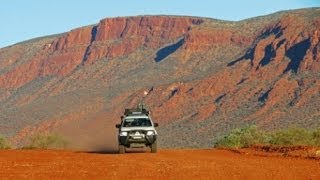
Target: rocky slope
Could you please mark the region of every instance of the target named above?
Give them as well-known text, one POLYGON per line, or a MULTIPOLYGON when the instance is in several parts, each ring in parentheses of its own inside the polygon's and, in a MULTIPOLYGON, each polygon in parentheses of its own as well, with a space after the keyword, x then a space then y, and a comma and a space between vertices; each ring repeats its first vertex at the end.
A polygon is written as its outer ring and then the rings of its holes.
POLYGON ((62 34, 32 40, 0 49, 0 132, 16 141, 33 132, 55 130, 72 139, 75 147, 83 147, 87 145, 99 147, 104 145, 105 140, 115 142, 115 132, 114 123, 118 122, 124 108, 134 106, 143 100, 151 110, 155 121, 161 124, 159 131, 161 135, 160 144, 164 147, 206 147, 214 145, 215 138, 233 128, 253 123, 268 129, 274 129, 291 125, 310 127, 318 126, 320 122, 320 8, 312 8, 275 13, 271 15, 233 22, 194 17, 154 16, 121 17, 103 19, 98 24, 79 28, 62 34))

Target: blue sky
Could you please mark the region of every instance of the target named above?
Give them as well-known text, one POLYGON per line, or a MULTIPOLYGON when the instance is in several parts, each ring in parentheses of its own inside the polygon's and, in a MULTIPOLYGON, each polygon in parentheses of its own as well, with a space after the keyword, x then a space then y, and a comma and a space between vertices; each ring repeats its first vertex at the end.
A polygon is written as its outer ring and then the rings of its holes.
POLYGON ((241 20, 247 18, 268 14, 282 10, 295 9, 309 7, 320 7, 320 0, 227 0, 218 1, 212 0, 111 0, 33 0, 8 0, 1 2, 0 11, 0 21, 1 25, 0 32, 0 48, 22 41, 37 37, 42 36, 65 32, 78 27, 97 23, 101 19, 108 17, 143 15, 157 15, 161 14, 172 15, 179 15, 198 16, 229 20, 241 20))

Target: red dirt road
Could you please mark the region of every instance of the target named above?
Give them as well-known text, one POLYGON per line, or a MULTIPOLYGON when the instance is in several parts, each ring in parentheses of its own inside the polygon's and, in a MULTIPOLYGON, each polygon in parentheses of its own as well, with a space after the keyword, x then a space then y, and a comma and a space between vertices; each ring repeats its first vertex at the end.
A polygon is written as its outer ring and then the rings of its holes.
POLYGON ((157 154, 145 153, 128 153, 123 155, 115 154, 83 153, 84 152, 29 150, 5 150, 0 152, 0 179, 127 179, 131 178, 138 179, 236 179, 320 179, 320 161, 296 158, 282 157, 263 157, 239 154, 224 150, 160 150, 157 154))

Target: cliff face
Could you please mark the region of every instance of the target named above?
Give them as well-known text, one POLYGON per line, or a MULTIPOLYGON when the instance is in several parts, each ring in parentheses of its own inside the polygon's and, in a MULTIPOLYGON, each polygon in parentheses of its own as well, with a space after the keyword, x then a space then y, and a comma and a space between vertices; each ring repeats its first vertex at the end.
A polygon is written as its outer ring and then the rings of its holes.
POLYGON ((57 130, 70 136, 86 135, 91 136, 93 132, 102 132, 105 125, 115 123, 125 107, 132 107, 143 100, 150 108, 154 118, 162 124, 160 131, 163 135, 163 146, 211 146, 216 136, 230 129, 249 123, 253 123, 266 128, 272 129, 292 124, 313 127, 319 123, 320 61, 320 33, 319 8, 284 12, 238 22, 228 22, 210 19, 191 17, 147 16, 102 19, 98 24, 79 28, 60 35, 42 38, 0 49, 0 123, 0 132, 12 137, 17 132, 21 132, 14 138, 17 140, 33 131, 57 130), (183 139, 191 139, 187 142, 173 138, 177 132, 185 132, 183 139), (149 93, 143 97, 144 91, 149 93))
MULTIPOLYGON (((167 17, 162 17, 140 17, 114 18, 101 20, 98 25, 79 28, 66 33, 63 35, 44 45, 42 49, 38 48, 36 53, 30 58, 29 62, 15 68, 0 77, 0 87, 11 87, 16 88, 22 86, 35 78, 39 76, 58 75, 64 76, 74 70, 78 65, 82 65, 86 63, 93 63, 102 58, 109 58, 122 57, 134 52, 139 48, 147 48, 154 51, 164 45, 183 37, 189 31, 192 26, 200 25, 204 20, 197 18, 167 17)), ((21 59, 31 49, 25 49, 20 55, 21 59)), ((12 49, 11 47, 8 51, 12 49)))
MULTIPOLYGON (((83 55, 83 62, 87 62, 92 63, 101 58, 111 58, 125 56, 135 51, 139 48, 143 47, 155 50, 165 44, 182 37, 192 26, 201 24, 204 20, 197 18, 164 17, 129 17, 127 18, 114 18, 101 20, 98 25, 72 31, 59 39, 53 43, 53 51, 61 51, 75 48, 75 46, 82 46, 86 49, 83 55)), ((80 52, 84 52, 82 48, 80 52)))

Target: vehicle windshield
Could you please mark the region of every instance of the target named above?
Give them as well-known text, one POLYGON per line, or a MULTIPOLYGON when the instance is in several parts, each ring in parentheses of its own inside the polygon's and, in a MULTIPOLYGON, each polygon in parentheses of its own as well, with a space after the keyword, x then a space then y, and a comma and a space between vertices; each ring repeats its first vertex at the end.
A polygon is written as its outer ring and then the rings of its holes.
POLYGON ((152 126, 151 123, 150 119, 146 118, 128 118, 130 119, 125 119, 123 125, 123 127, 148 127, 152 126))

